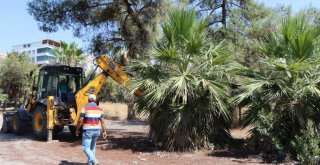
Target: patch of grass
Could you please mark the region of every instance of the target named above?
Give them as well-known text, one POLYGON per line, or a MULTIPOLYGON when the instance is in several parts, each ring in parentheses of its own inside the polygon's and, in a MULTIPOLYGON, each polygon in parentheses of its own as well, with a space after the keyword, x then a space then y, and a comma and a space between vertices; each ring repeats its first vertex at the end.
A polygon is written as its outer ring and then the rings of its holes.
POLYGON ((251 127, 242 128, 244 129, 237 127, 239 128, 234 128, 230 130, 230 132, 233 138, 240 139, 246 139, 250 137, 250 131, 251 127))
POLYGON ((127 120, 128 108, 127 104, 121 103, 111 103, 105 102, 107 103, 101 103, 98 105, 102 108, 107 119, 123 120, 127 120))

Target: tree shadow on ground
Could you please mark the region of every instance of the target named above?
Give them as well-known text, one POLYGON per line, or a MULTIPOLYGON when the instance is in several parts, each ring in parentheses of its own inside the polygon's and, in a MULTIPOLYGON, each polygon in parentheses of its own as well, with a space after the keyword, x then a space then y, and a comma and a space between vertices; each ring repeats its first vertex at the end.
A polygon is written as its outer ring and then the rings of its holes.
POLYGON ((13 141, 33 141, 37 140, 34 136, 33 134, 29 133, 30 134, 20 135, 16 135, 12 133, 0 133, 0 142, 13 141))
POLYGON ((58 140, 60 142, 75 143, 77 145, 81 145, 81 142, 82 138, 80 137, 76 137, 70 133, 68 132, 62 132, 60 133, 59 133, 55 135, 54 135, 53 139, 56 140, 58 140))
POLYGON ((88 165, 85 163, 71 162, 70 162, 66 160, 62 160, 59 164, 60 165, 88 165))
POLYGON ((117 121, 115 122, 119 122, 117 123, 121 125, 126 125, 135 126, 142 125, 147 126, 147 122, 143 120, 136 119, 134 120, 129 120, 117 121))
POLYGON ((153 144, 148 142, 147 139, 147 133, 133 132, 110 131, 109 136, 106 140, 99 140, 97 144, 97 145, 102 147, 100 148, 103 150, 130 150, 133 152, 155 152, 160 150, 153 144))
MULTIPOLYGON (((108 131, 108 135, 107 139, 103 139, 100 137, 97 142, 97 148, 101 148, 101 150, 130 150, 133 152, 151 152, 160 151, 153 144, 148 142, 147 139, 147 133, 139 132, 123 132, 123 130, 119 129, 109 129, 108 131)), ((64 132, 59 134, 54 139, 58 140, 60 142, 65 142, 67 143, 63 146, 74 147, 81 146, 82 142, 81 138, 74 137, 69 134, 70 133, 64 132)))
POLYGON ((220 149, 222 150, 215 150, 211 152, 208 156, 221 157, 231 157, 239 159, 252 158, 260 158, 260 152, 252 149, 248 146, 248 142, 246 140, 242 139, 233 139, 235 140, 231 141, 229 145, 227 150, 220 149))
POLYGON ((226 157, 230 158, 230 157, 239 159, 243 159, 248 158, 248 159, 253 158, 260 158, 259 152, 254 151, 242 150, 219 150, 215 151, 211 152, 213 153, 208 154, 208 156, 221 157, 226 157))
POLYGON ((222 157, 240 159, 238 160, 233 160, 234 162, 241 163, 247 163, 244 159, 258 159, 262 161, 260 162, 255 162, 255 164, 268 163, 273 163, 275 162, 280 163, 284 161, 286 157, 272 153, 266 153, 258 149, 254 149, 254 147, 249 145, 247 140, 241 139, 234 139, 234 141, 229 145, 227 150, 215 150, 208 154, 208 156, 217 157, 222 157))

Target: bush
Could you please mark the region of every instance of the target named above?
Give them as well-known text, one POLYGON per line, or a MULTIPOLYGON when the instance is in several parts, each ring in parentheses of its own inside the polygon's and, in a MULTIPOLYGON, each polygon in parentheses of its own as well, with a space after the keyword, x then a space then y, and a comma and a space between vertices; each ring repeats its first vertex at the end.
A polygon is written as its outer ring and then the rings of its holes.
POLYGON ((139 77, 135 77, 134 84, 137 88, 144 88, 144 94, 140 97, 136 99, 135 109, 139 112, 149 114, 150 133, 153 135, 155 141, 167 149, 171 150, 186 151, 210 147, 211 143, 221 145, 230 139, 229 129, 232 122, 233 114, 233 109, 228 99, 230 94, 229 81, 226 71, 227 66, 230 62, 230 56, 226 53, 226 49, 224 43, 214 44, 208 36, 206 29, 207 24, 206 20, 197 20, 195 11, 176 10, 169 14, 169 19, 162 24, 163 33, 161 38, 150 53, 150 61, 136 61, 131 65, 131 69, 139 71, 139 77))
POLYGON ((6 98, 11 102, 17 102, 22 101, 18 99, 23 97, 30 89, 31 82, 32 78, 27 76, 30 74, 30 71, 36 71, 37 69, 37 65, 31 61, 28 55, 15 52, 12 52, 8 54, 8 55, 5 59, 0 62, 0 88, 1 88, 0 92, 4 94, 0 94, 0 100, 6 99, 6 98))
POLYGON ((301 133, 299 136, 295 136, 295 138, 291 143, 297 155, 297 158, 300 164, 307 165, 315 165, 320 164, 320 146, 319 148, 320 140, 319 138, 320 136, 314 131, 313 122, 308 120, 307 129, 301 131, 301 133))
POLYGON ((278 128, 276 116, 274 116, 274 114, 267 113, 266 110, 261 110, 263 111, 258 112, 255 125, 257 126, 251 130, 252 135, 250 139, 251 143, 263 150, 265 151, 269 151, 282 150, 284 145, 280 142, 283 141, 282 137, 279 137, 279 135, 285 133, 280 129, 282 128, 278 128))
POLYGON ((320 111, 319 107, 320 93, 320 81, 319 76, 320 72, 320 68, 318 64, 320 60, 320 56, 316 53, 319 47, 318 43, 320 35, 320 30, 319 26, 315 26, 303 15, 298 15, 295 17, 288 17, 284 18, 280 29, 270 34, 269 41, 260 45, 263 64, 260 69, 242 69, 244 77, 238 80, 241 82, 240 93, 237 97, 238 104, 245 100, 249 108, 244 117, 244 126, 249 126, 253 127, 252 134, 253 141, 260 145, 265 147, 264 149, 268 151, 280 150, 290 154, 295 158, 295 149, 291 143, 307 126, 307 121, 312 120, 318 127, 320 122, 320 111))
POLYGON ((102 87, 98 95, 98 99, 99 98, 101 102, 108 102, 119 103, 123 103, 128 101, 128 92, 120 85, 110 78, 106 80, 106 82, 102 87))

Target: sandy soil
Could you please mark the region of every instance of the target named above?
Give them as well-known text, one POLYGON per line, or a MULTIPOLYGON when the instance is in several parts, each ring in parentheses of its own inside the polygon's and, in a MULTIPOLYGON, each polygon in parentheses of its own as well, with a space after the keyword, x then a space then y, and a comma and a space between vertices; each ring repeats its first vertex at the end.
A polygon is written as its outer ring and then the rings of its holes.
MULTIPOLYGON (((198 165, 215 164, 219 165, 248 164, 263 164, 262 160, 257 158, 259 156, 239 152, 221 151, 199 151, 191 153, 171 153, 157 150, 155 147, 149 145, 146 140, 148 128, 144 122, 140 121, 123 121, 107 120, 106 123, 108 130, 108 136, 107 140, 99 139, 97 145, 96 155, 101 165, 133 165, 137 164, 146 165, 174 165, 178 164, 189 165, 200 164, 198 165)), ((66 128, 62 133, 57 136, 53 142, 36 141, 31 133, 23 136, 16 136, 12 134, 0 134, 0 165, 58 165, 81 165, 86 163, 86 157, 81 148, 81 140, 72 139, 66 128)), ((0 122, 2 125, 2 114, 0 114, 0 122)))
POLYGON ((108 119, 119 120, 125 120, 127 118, 128 112, 128 108, 126 104, 120 103, 100 103, 99 106, 103 109, 105 114, 108 119))

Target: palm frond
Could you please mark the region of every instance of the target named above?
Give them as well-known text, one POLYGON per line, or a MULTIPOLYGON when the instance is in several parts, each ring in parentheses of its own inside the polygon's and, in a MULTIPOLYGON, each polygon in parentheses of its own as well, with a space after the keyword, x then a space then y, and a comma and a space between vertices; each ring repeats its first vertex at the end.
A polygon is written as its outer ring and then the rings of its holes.
POLYGON ((230 92, 228 82, 226 68, 230 62, 231 57, 226 52, 225 43, 212 44, 206 30, 206 20, 197 20, 195 12, 186 10, 175 10, 169 14, 169 19, 162 24, 163 34, 161 40, 154 45, 153 50, 149 52, 150 57, 149 62, 138 61, 134 61, 128 69, 139 72, 138 76, 134 78, 132 82, 135 89, 144 88, 144 95, 136 99, 135 110, 140 113, 149 114, 150 129, 154 136, 156 142, 160 142, 165 147, 169 150, 180 150, 182 151, 208 147, 210 143, 222 144, 230 138, 229 130, 233 117, 233 109, 228 100, 230 92))

